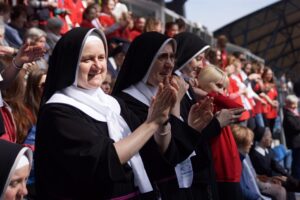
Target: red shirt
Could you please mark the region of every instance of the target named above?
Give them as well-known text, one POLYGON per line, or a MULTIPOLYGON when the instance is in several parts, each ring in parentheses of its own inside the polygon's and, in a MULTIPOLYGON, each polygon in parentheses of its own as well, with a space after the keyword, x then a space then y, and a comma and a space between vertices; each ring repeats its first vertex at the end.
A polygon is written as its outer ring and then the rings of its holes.
POLYGON ((90 28, 95 28, 95 26, 89 21, 84 19, 81 23, 80 25, 81 27, 90 28))
MULTIPOLYGON (((261 114, 262 112, 262 104, 259 100, 255 100, 255 105, 253 111, 254 109, 254 114, 261 114)), ((257 82, 253 89, 258 95, 261 91, 261 90, 260 86, 257 82)))
POLYGON ((131 41, 132 41, 138 36, 143 33, 137 30, 134 29, 130 31, 130 36, 129 34, 130 40, 131 41))
MULTIPOLYGON (((128 40, 130 40, 130 30, 127 28, 121 28, 120 26, 120 28, 111 33, 107 35, 106 35, 108 39, 113 37, 117 37, 122 38, 128 40)), ((101 14, 98 18, 101 24, 104 28, 107 28, 115 24, 116 22, 113 16, 109 15, 105 13, 101 13, 101 14)))
MULTIPOLYGON (((277 116, 277 112, 278 112, 277 108, 273 107, 271 104, 267 103, 267 104, 263 106, 263 110, 264 116, 268 119, 275 119, 277 116)), ((275 87, 271 88, 266 94, 271 100, 276 100, 276 99, 278 95, 277 91, 275 87)))
MULTIPOLYGON (((227 126, 221 129, 221 134, 214 138, 210 140, 212 151, 212 155, 216 177, 217 182, 240 182, 241 172, 242 174, 242 168, 238 150, 237 146, 233 137, 233 135, 229 126, 227 126)), ((215 111, 216 112, 222 109, 227 108, 243 108, 242 104, 238 104, 227 97, 219 94, 212 93, 208 95, 214 97, 215 111)))
POLYGON ((0 108, 0 114, 2 114, 4 126, 5 128, 5 132, 1 137, 0 135, 0 139, 6 140, 13 143, 16 143, 17 138, 16 131, 16 127, 15 127, 12 115, 12 113, 4 106, 0 108))

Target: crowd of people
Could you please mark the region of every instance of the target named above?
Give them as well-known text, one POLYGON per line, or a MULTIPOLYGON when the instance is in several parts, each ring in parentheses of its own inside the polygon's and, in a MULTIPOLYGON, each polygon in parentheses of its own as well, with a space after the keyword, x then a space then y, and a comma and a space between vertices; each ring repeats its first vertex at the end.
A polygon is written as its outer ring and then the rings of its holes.
POLYGON ((180 19, 162 24, 159 19, 136 16, 122 3, 117 0, 102 0, 100 4, 94 1, 74 0, 55 1, 49 0, 31 0, 22 2, 0 2, 0 150, 0 200, 20 199, 37 200, 72 199, 105 199, 122 200, 126 199, 199 200, 243 200, 294 199, 294 192, 300 192, 300 116, 298 110, 298 97, 291 93, 285 96, 285 105, 280 105, 277 81, 272 68, 249 58, 242 52, 229 53, 226 48, 227 38, 223 35, 218 37, 215 45, 208 44, 197 35, 187 31, 184 20, 180 19), (284 115, 282 122, 287 146, 276 144, 272 137, 277 137, 276 126, 282 106, 284 115), (278 157, 288 157, 291 150, 292 165, 278 157))

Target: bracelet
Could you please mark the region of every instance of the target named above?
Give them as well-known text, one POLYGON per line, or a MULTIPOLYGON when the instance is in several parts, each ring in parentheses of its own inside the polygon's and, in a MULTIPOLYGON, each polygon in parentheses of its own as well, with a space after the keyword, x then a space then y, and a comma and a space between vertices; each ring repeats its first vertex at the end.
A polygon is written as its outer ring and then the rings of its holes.
POLYGON ((15 61, 15 58, 13 58, 12 63, 15 68, 19 70, 22 69, 23 65, 23 64, 20 66, 17 65, 15 61))
POLYGON ((171 127, 170 123, 165 124, 167 125, 163 125, 168 129, 164 132, 160 133, 160 132, 156 134, 160 136, 165 136, 171 133, 171 127))
POLYGON ((169 123, 170 119, 169 117, 162 125, 165 126, 169 123))
POLYGON ((13 51, 13 56, 16 56, 18 52, 18 49, 14 48, 13 51))

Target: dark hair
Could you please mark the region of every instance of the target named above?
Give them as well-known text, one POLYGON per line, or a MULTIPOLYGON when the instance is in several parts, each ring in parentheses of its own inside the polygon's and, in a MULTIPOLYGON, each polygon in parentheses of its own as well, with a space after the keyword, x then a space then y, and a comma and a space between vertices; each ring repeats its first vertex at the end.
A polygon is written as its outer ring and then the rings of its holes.
POLYGON ((166 31, 170 29, 171 28, 173 28, 171 27, 175 25, 180 26, 175 22, 170 21, 172 22, 167 22, 165 25, 165 27, 166 31))
POLYGON ((1 2, 0 5, 0 14, 9 13, 11 11, 11 7, 7 4, 3 2, 1 2))
POLYGON ((272 83, 275 84, 274 74, 272 69, 269 67, 265 67, 262 75, 262 78, 265 84, 265 77, 268 71, 272 71, 272 75, 273 73, 271 81, 268 83, 272 83))
POLYGON ((96 6, 95 8, 95 4, 95 3, 88 6, 87 7, 84 11, 83 14, 83 19, 87 19, 86 20, 88 19, 88 15, 91 10, 93 9, 97 10, 96 6))
POLYGON ((186 28, 186 22, 181 18, 177 18, 179 19, 176 19, 175 23, 177 23, 180 30, 183 29, 185 30, 186 28))
POLYGON ((12 21, 16 19, 22 15, 23 14, 25 14, 27 17, 26 7, 23 5, 17 5, 13 7, 12 10, 11 14, 10 16, 12 21))

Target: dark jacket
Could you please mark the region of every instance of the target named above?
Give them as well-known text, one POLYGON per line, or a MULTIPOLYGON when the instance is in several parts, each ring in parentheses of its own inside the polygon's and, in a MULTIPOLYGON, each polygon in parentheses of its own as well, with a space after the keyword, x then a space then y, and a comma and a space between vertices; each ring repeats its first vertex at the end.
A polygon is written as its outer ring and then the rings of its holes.
POLYGON ((283 126, 286 138, 287 146, 289 148, 299 148, 300 146, 300 117, 295 115, 293 112, 285 108, 284 111, 284 115, 283 126))

